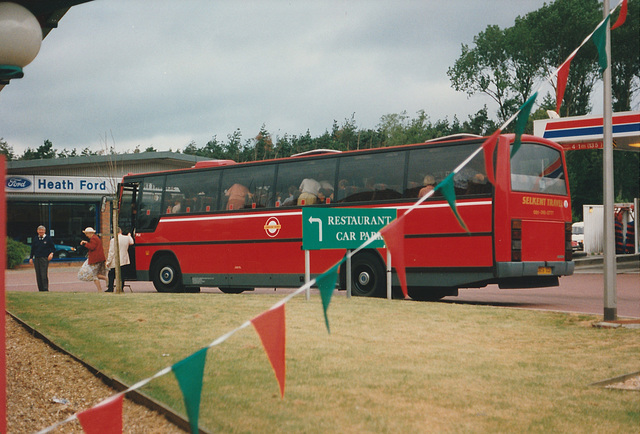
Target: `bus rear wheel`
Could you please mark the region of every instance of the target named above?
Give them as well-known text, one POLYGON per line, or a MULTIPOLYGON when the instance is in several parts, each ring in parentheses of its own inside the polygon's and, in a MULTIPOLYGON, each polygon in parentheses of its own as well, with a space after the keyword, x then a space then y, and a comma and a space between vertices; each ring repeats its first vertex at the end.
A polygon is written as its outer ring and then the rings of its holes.
POLYGON ((154 286, 158 292, 166 293, 177 292, 181 292, 184 290, 181 273, 178 262, 174 258, 167 256, 163 256, 157 260, 152 269, 152 279, 154 286))
POLYGON ((356 296, 371 297, 383 297, 386 292, 385 268, 381 260, 373 253, 365 251, 353 257, 351 266, 352 276, 352 295, 356 296))

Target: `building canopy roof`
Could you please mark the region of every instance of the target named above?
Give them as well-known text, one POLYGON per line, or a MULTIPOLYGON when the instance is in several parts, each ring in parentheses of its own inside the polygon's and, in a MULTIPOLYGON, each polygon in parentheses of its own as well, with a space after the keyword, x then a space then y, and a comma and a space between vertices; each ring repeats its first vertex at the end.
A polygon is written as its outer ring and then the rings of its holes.
POLYGON ((13 173, 22 173, 35 169, 42 170, 45 168, 54 168, 58 169, 73 168, 89 164, 106 166, 113 164, 120 166, 127 163, 132 164, 144 162, 150 162, 161 163, 165 166, 169 167, 182 168, 190 167, 199 161, 208 160, 207 158, 185 154, 170 152, 140 152, 142 153, 98 155, 81 156, 32 160, 22 160, 8 161, 7 166, 8 172, 13 173))
MULTIPOLYGON (((538 120, 534 121, 534 135, 554 141, 560 144, 567 150, 592 149, 603 149, 603 116, 586 115, 588 116, 578 116, 538 120)), ((612 117, 612 135, 615 150, 640 152, 640 111, 635 111, 614 113, 612 117)))

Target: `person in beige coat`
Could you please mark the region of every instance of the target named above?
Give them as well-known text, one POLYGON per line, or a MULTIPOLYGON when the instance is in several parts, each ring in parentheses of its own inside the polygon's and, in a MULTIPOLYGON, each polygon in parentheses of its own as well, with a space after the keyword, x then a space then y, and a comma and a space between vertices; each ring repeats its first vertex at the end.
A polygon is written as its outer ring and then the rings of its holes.
MULTIPOLYGON (((129 246, 133 245, 134 241, 130 234, 122 235, 122 228, 118 228, 118 236, 117 234, 120 262, 121 270, 124 270, 121 274, 122 286, 125 282, 124 279, 125 271, 130 265, 130 258, 128 252, 129 246)), ((108 283, 106 292, 113 292, 114 288, 116 260, 115 255, 115 248, 114 237, 110 241, 109 250, 106 265, 109 269, 108 276, 108 283)))

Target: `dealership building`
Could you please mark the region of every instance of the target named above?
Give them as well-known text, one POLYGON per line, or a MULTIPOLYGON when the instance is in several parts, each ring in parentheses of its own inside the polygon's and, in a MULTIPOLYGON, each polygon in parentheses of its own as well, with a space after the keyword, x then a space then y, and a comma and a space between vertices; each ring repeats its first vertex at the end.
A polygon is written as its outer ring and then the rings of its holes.
POLYGON ((74 250, 80 243, 85 227, 94 227, 103 240, 106 249, 111 231, 111 202, 116 196, 117 186, 123 176, 129 173, 138 173, 187 168, 206 158, 170 152, 146 152, 118 155, 96 155, 37 160, 7 161, 7 173, 5 177, 5 188, 7 204, 7 236, 29 245, 39 225, 44 225, 57 246, 56 260, 76 260, 79 254, 74 250))

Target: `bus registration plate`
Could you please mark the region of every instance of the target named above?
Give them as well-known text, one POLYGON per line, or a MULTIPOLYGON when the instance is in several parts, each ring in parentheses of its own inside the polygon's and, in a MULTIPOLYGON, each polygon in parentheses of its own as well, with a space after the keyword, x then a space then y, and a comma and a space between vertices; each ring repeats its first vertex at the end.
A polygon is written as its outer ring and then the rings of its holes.
POLYGON ((552 268, 550 267, 538 267, 538 275, 551 275, 552 273, 552 268))

